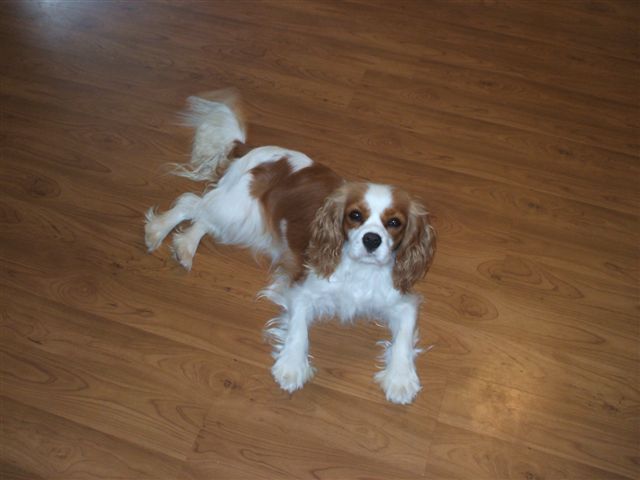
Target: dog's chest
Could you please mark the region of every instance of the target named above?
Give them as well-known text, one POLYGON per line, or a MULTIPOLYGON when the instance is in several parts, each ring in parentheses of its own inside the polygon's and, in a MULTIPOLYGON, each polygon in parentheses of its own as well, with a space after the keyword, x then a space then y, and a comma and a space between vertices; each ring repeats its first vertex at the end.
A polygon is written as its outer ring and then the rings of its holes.
POLYGON ((392 265, 382 266, 347 261, 342 263, 328 279, 316 279, 310 287, 315 291, 315 309, 329 315, 335 315, 347 321, 356 316, 378 316, 398 301, 400 294, 393 286, 392 273, 392 265))

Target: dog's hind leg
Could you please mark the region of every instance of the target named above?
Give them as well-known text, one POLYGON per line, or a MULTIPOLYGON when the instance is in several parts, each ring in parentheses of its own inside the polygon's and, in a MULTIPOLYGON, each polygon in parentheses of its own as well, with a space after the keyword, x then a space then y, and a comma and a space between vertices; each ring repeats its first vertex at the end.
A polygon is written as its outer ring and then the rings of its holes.
POLYGON ((150 252, 158 248, 166 236, 177 226, 182 222, 186 220, 190 220, 196 216, 198 208, 201 202, 201 197, 191 193, 187 193, 180 196, 170 210, 161 214, 156 214, 153 208, 146 213, 145 236, 145 242, 147 247, 150 252))
POLYGON ((203 236, 207 233, 207 229, 202 222, 195 221, 187 230, 176 232, 173 237, 173 252, 177 260, 186 270, 190 270, 192 266, 193 256, 194 256, 200 241, 203 236))

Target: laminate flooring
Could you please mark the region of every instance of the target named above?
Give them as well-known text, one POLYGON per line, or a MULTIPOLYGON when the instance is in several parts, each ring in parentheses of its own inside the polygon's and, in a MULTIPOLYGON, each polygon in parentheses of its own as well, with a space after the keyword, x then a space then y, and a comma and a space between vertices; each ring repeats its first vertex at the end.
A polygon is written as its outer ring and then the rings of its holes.
POLYGON ((1 397, 0 475, 1 479, 454 479, 631 479, 640 477, 639 306, 639 197, 640 3, 633 1, 298 1, 288 0, 189 2, 131 1, 7 1, 0 3, 1 103, 0 215, 1 397), (301 150, 348 178, 400 185, 425 202, 440 236, 435 264, 416 290, 426 298, 420 316, 421 346, 434 346, 416 360, 424 389, 412 406, 390 405, 372 379, 385 329, 363 322, 347 328, 330 322, 314 327, 310 339, 317 375, 303 390, 290 395, 280 391, 268 373, 272 359, 261 328, 278 310, 255 294, 268 283, 267 264, 240 250, 204 241, 188 274, 173 261, 167 246, 147 255, 143 241, 143 215, 151 205, 164 209, 183 191, 201 192, 204 186, 165 174, 166 163, 187 161, 192 137, 177 116, 189 94, 235 85, 244 95, 252 145, 275 144, 301 150))

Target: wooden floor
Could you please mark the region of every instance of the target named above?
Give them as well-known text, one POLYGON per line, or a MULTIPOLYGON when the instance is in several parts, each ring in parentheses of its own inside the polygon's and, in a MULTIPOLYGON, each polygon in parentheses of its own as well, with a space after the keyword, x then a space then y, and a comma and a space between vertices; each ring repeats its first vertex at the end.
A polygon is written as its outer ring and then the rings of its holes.
POLYGON ((1 118, 0 226, 1 392, 0 479, 401 479, 628 479, 640 477, 639 306, 639 3, 635 1, 472 2, 436 1, 261 2, 17 1, 0 4, 1 118), (440 246, 432 271, 416 289, 427 298, 419 320, 423 346, 436 346, 417 360, 424 389, 413 406, 389 405, 372 379, 385 330, 373 325, 323 325, 312 330, 312 351, 318 371, 312 382, 293 397, 277 389, 269 374, 269 347, 262 340, 262 326, 277 310, 255 295, 268 281, 266 269, 244 252, 204 242, 190 274, 175 265, 166 246, 149 256, 143 245, 143 212, 152 204, 165 208, 179 193, 203 187, 162 173, 164 164, 188 159, 190 132, 180 126, 176 115, 190 94, 230 86, 238 87, 246 99, 252 145, 278 144, 301 150, 349 178, 400 184, 423 199, 434 215, 440 246))

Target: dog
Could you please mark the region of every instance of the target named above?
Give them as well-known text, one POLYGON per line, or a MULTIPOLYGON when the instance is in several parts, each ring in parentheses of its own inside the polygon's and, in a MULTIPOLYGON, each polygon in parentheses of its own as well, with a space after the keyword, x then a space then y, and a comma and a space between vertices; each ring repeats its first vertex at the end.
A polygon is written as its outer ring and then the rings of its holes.
POLYGON ((401 404, 411 403, 421 388, 414 360, 419 351, 416 325, 421 298, 410 290, 425 275, 433 260, 436 244, 435 231, 424 208, 404 191, 388 185, 345 181, 327 167, 315 162, 304 153, 275 146, 246 148, 246 129, 237 94, 229 90, 188 98, 190 107, 184 115, 187 124, 196 129, 190 163, 175 166, 174 173, 196 181, 211 182, 202 196, 187 192, 176 199, 171 209, 159 215, 153 207, 146 213, 145 242, 150 252, 159 247, 165 237, 182 222, 190 221, 189 227, 173 234, 173 252, 180 264, 189 270, 201 238, 208 233, 220 244, 239 245, 268 256, 273 261, 273 281, 261 294, 281 307, 280 316, 268 322, 265 332, 274 345, 272 375, 281 388, 290 393, 299 389, 315 374, 309 358, 308 329, 315 320, 325 317, 337 317, 344 323, 359 317, 378 319, 389 327, 393 340, 384 342, 384 368, 374 376, 390 402, 401 404))

